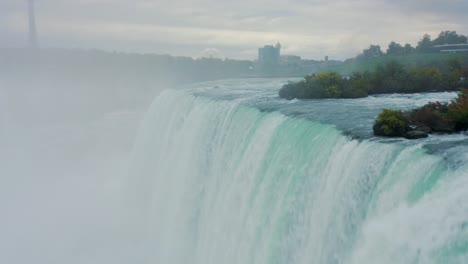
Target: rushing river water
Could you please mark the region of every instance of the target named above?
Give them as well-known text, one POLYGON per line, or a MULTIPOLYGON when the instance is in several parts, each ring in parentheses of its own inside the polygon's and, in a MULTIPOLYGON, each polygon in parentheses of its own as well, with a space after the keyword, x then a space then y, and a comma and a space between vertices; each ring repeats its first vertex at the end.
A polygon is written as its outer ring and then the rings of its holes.
POLYGON ((382 95, 359 99, 297 100, 288 101, 278 98, 277 91, 285 81, 281 79, 247 79, 243 80, 226 80, 193 85, 181 91, 167 90, 155 99, 141 127, 134 152, 130 185, 138 196, 137 203, 144 203, 145 227, 148 232, 150 258, 156 263, 441 263, 466 263, 468 259, 468 143, 465 134, 447 135, 432 135, 428 138, 417 140, 374 138, 371 132, 373 122, 382 108, 409 109, 433 101, 447 102, 456 97, 456 93, 436 93, 405 95, 382 95))
MULTIPOLYGON (((53 93, 31 86, 31 94, 15 96, 16 86, 0 86, 2 128, 0 135, 0 234, 0 263, 87 264, 93 263, 198 264, 234 264, 423 263, 468 263, 468 144, 466 134, 436 135, 416 140, 378 138, 372 136, 372 124, 382 108, 409 109, 433 101, 447 102, 456 97, 456 93, 436 93, 405 95, 382 95, 359 99, 327 100, 282 100, 276 94, 286 79, 239 79, 199 83, 160 92, 147 112, 137 95, 133 106, 104 108, 106 102, 88 97, 93 89, 86 90, 78 102, 81 89, 69 89, 77 94, 55 98, 53 93)), ((131 90, 121 101, 131 95, 131 90)))

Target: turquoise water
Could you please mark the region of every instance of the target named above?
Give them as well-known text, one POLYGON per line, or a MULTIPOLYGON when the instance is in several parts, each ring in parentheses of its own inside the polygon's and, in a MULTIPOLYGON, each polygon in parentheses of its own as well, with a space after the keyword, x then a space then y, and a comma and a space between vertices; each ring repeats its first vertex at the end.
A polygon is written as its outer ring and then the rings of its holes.
POLYGON ((370 122, 381 107, 395 105, 400 108, 406 108, 433 100, 451 100, 455 94, 392 95, 355 100, 283 101, 276 97, 275 88, 282 80, 230 80, 199 84, 182 91, 167 90, 155 99, 140 129, 133 155, 134 164, 127 184, 136 207, 145 216, 141 226, 147 236, 148 258, 153 263, 416 263, 468 263, 468 161, 464 135, 436 136, 417 141, 398 140, 394 141, 370 137, 368 131, 354 133, 370 122), (347 114, 346 118, 337 116, 338 111, 347 114))

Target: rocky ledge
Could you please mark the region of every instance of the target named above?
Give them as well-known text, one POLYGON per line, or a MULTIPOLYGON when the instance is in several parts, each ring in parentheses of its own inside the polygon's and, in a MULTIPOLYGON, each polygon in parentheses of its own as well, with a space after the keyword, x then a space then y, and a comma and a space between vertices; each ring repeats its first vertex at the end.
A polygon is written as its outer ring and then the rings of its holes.
POLYGON ((409 139, 414 139, 427 137, 431 133, 454 133, 468 129, 468 89, 461 89, 457 99, 447 104, 442 104, 438 102, 433 103, 429 103, 420 108, 408 111, 400 111, 388 109, 384 109, 379 115, 373 127, 373 131, 375 136, 396 137, 403 137, 409 139))

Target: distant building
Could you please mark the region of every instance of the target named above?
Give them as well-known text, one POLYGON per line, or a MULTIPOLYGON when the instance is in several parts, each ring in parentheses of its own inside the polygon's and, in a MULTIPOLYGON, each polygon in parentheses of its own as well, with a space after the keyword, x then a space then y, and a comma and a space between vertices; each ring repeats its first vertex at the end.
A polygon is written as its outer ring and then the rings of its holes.
POLYGON ((258 62, 262 65, 278 65, 280 62, 281 44, 277 42, 276 46, 269 45, 265 45, 263 48, 259 48, 258 53, 258 62))
POLYGON ((297 65, 301 64, 302 60, 300 56, 292 55, 281 55, 280 58, 280 64, 285 65, 297 65))
POLYGON ((452 53, 463 52, 468 52, 468 44, 464 43, 459 43, 461 44, 451 44, 437 45, 433 47, 434 50, 438 52, 452 53))

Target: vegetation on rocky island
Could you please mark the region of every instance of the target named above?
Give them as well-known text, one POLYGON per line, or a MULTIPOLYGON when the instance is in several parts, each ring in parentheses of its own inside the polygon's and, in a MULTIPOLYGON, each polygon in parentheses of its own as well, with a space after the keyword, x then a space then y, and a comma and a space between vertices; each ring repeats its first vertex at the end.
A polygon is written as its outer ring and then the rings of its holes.
POLYGON ((295 82, 288 82, 279 92, 279 96, 286 99, 303 98, 355 98, 367 96, 370 84, 364 74, 355 74, 348 79, 343 77, 335 72, 327 72, 314 75, 306 76, 303 81, 295 82))
POLYGON ((374 134, 378 136, 395 137, 404 137, 410 139, 425 137, 430 133, 453 133, 461 131, 466 131, 468 128, 468 89, 461 89, 456 99, 449 103, 431 102, 419 108, 409 111, 400 111, 385 109, 380 113, 373 127, 374 134))
POLYGON ((435 67, 412 68, 408 68, 395 61, 391 61, 379 66, 372 72, 354 73, 346 78, 335 72, 328 72, 305 76, 304 80, 297 82, 289 82, 282 87, 279 92, 279 96, 286 99, 341 98, 354 98, 365 97, 371 94, 396 93, 436 92, 445 91, 455 91, 462 87, 468 87, 468 82, 464 81, 468 77, 468 73, 463 67, 460 61, 455 59, 449 61, 445 71, 435 67))

